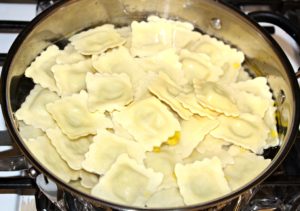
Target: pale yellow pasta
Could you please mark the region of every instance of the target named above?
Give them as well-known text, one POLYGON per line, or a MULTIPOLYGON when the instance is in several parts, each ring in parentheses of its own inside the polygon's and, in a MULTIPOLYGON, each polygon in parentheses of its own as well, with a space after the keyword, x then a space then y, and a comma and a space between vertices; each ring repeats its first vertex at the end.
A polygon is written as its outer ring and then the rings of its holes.
POLYGON ((71 43, 75 48, 78 51, 83 55, 87 55, 100 54, 104 52, 108 49, 116 47, 121 45, 125 43, 126 41, 125 39, 121 37, 119 33, 115 30, 113 25, 110 24, 106 24, 74 35, 70 38, 71 43))
POLYGON ((193 80, 196 79, 204 81, 211 81, 215 82, 219 80, 220 76, 224 74, 224 70, 218 66, 213 64, 210 57, 208 55, 201 53, 193 53, 187 50, 182 50, 180 53, 180 60, 182 64, 182 68, 184 72, 185 77, 190 82, 188 83, 193 83, 193 80))
POLYGON ((183 206, 185 205, 182 197, 178 189, 178 187, 171 187, 173 188, 163 189, 158 191, 154 193, 146 203, 146 206, 149 207, 159 208, 166 207, 164 208, 177 207, 183 206))
POLYGON ((58 93, 62 96, 68 96, 79 92, 84 89, 86 89, 86 84, 85 79, 88 72, 94 72, 94 68, 92 66, 91 61, 92 60, 88 59, 86 60, 80 61, 76 63, 68 64, 57 64, 52 67, 51 70, 53 73, 58 89, 58 93))
POLYGON ((146 202, 157 189, 161 182, 164 176, 160 173, 155 172, 151 169, 146 169, 143 165, 139 164, 133 159, 129 158, 127 154, 121 154, 118 158, 114 164, 104 176, 100 179, 98 184, 92 189, 92 195, 99 197, 105 200, 119 203, 125 205, 144 207, 146 202))
POLYGON ((209 158, 218 157, 222 163, 223 168, 229 164, 233 164, 234 162, 233 156, 228 152, 229 145, 230 143, 222 141, 221 139, 214 138, 214 137, 208 134, 204 139, 202 142, 200 142, 196 149, 197 150, 194 150, 190 156, 185 159, 184 160, 185 163, 191 163, 197 160, 201 161, 202 160, 206 158, 209 158))
POLYGON ((228 45, 225 45, 223 42, 211 37, 208 35, 199 36, 198 40, 191 42, 186 46, 188 50, 199 53, 203 53, 207 55, 211 58, 213 64, 219 66, 224 70, 224 74, 220 77, 220 81, 224 83, 231 83, 237 81, 238 73, 244 60, 244 54, 236 49, 232 48, 228 45))
POLYGON ((145 149, 150 150, 155 146, 159 146, 170 137, 176 132, 174 131, 180 131, 180 125, 178 121, 174 115, 169 111, 167 107, 154 97, 151 97, 146 99, 133 103, 118 113, 115 113, 114 118, 115 121, 123 126, 129 133, 133 135, 137 142, 141 143, 145 149))
POLYGON ((155 72, 157 73, 162 72, 166 74, 177 84, 184 84, 186 81, 184 77, 184 73, 182 69, 182 65, 179 60, 179 56, 176 53, 174 49, 169 49, 162 51, 150 57, 146 57, 134 59, 137 61, 141 68, 147 72, 155 72))
POLYGON ((58 125, 63 132, 71 139, 76 139, 80 137, 89 135, 96 134, 97 129, 109 128, 113 127, 111 121, 107 118, 106 118, 104 114, 100 112, 95 112, 93 113, 89 112, 87 104, 88 94, 84 91, 82 91, 78 94, 74 94, 71 96, 65 97, 52 103, 47 104, 47 109, 55 120, 58 125))
POLYGON ((176 99, 176 95, 177 97, 181 91, 179 86, 174 83, 167 75, 161 72, 160 72, 159 76, 155 79, 152 82, 148 88, 152 94, 153 93, 156 96, 162 101, 169 105, 182 119, 188 120, 193 114, 192 112, 182 106, 182 104, 176 99))
POLYGON ((45 168, 46 168, 60 179, 64 181, 64 182, 68 182, 72 180, 75 180, 79 178, 79 172, 72 170, 67 164, 60 156, 57 152, 53 145, 51 143, 47 136, 43 135, 33 139, 31 138, 29 139, 25 142, 30 151, 45 168))
POLYGON ((132 158, 136 160, 141 163, 145 156, 145 152, 140 145, 136 142, 118 136, 104 130, 98 131, 98 135, 94 137, 93 142, 90 146, 89 151, 85 155, 85 159, 82 163, 82 166, 85 170, 102 175, 106 173, 116 160, 118 156, 124 153, 128 154, 132 158))
POLYGON ((201 161, 196 161, 193 163, 184 165, 180 163, 175 166, 175 171, 177 179, 180 192, 183 197, 185 204, 191 205, 207 201, 223 196, 231 191, 225 178, 221 162, 218 158, 215 157, 211 159, 205 159, 201 161))
POLYGON ((266 146, 264 147, 265 149, 271 147, 278 146, 280 143, 279 136, 277 130, 276 113, 277 108, 273 106, 272 106, 268 108, 263 119, 265 123, 269 129, 268 137, 266 141, 266 146))
POLYGON ((20 106, 22 107, 18 109, 15 114, 17 120, 21 120, 25 122, 27 124, 45 131, 46 129, 51 128, 55 126, 55 122, 52 118, 51 116, 46 109, 46 104, 53 102, 61 98, 54 92, 52 92, 47 89, 43 88, 39 85, 35 85, 35 86, 31 91, 29 95, 27 96, 25 102, 20 106))
POLYGON ((120 48, 114 49, 101 55, 94 55, 92 58, 92 63, 94 67, 97 71, 101 73, 105 72, 114 73, 119 73, 117 74, 123 73, 127 74, 130 78, 134 86, 136 86, 140 81, 140 80, 145 74, 144 72, 138 64, 130 54, 127 48, 123 47, 118 47, 120 48))
POLYGON ((52 145, 53 145, 58 153, 67 163, 70 167, 71 168, 75 170, 79 170, 83 168, 81 164, 85 157, 84 158, 85 153, 87 153, 89 149, 89 145, 90 145, 92 141, 92 136, 82 137, 74 140, 70 140, 67 136, 63 134, 61 130, 58 127, 46 130, 46 133, 50 140, 52 145))
POLYGON ((164 147, 156 152, 148 152, 146 153, 146 157, 144 161, 146 167, 149 168, 153 169, 154 171, 163 173, 164 177, 162 183, 159 187, 159 189, 171 188, 172 187, 177 187, 176 179, 174 175, 174 170, 176 163, 180 162, 181 160, 179 156, 176 153, 169 149, 165 147, 164 147))
POLYGON ((210 109, 217 112, 225 114, 227 116, 237 116, 241 113, 240 112, 236 104, 236 99, 232 96, 234 96, 234 92, 233 89, 225 85, 217 83, 211 82, 203 82, 203 83, 195 79, 194 84, 195 92, 197 100, 197 102, 201 104, 202 106, 210 109))
POLYGON ((196 116, 196 115, 189 119, 190 120, 185 120, 181 121, 181 129, 179 141, 176 145, 172 146, 170 146, 170 150, 176 152, 181 158, 185 158, 188 157, 197 146, 204 138, 209 132, 218 126, 219 122, 216 120, 212 120, 208 118, 204 117, 196 116))
POLYGON ((56 64, 56 59, 60 54, 61 53, 58 47, 54 45, 51 45, 45 50, 37 57, 35 59, 25 71, 25 76, 33 79, 34 83, 39 84, 44 88, 48 88, 49 90, 57 92, 58 91, 55 80, 53 74, 51 70, 52 66, 56 64))
POLYGON ((199 103, 198 102, 196 97, 194 91, 187 93, 180 93, 176 98, 182 105, 184 107, 188 109, 193 113, 199 115, 203 117, 207 117, 211 119, 215 119, 221 113, 217 113, 217 112, 204 107, 199 103))
POLYGON ((22 138, 26 140, 30 138, 35 138, 39 136, 42 136, 46 133, 40 129, 33 126, 27 124, 22 121, 18 121, 18 126, 19 132, 22 138))
POLYGON ((263 120, 258 116, 246 113, 242 113, 239 117, 233 117, 219 116, 218 119, 220 122, 219 126, 212 131, 211 134, 212 136, 223 139, 228 142, 241 146, 252 151, 256 153, 262 153, 263 149, 266 144, 266 140, 268 135, 269 130, 263 120))
POLYGON ((230 151, 234 156, 234 164, 227 165, 224 170, 225 175, 228 182, 233 191, 239 188, 248 183, 261 173, 270 164, 271 160, 269 159, 265 159, 261 156, 257 156, 256 154, 250 152, 235 146, 231 147, 230 151))
POLYGON ((88 94, 88 104, 89 110, 93 112, 98 110, 99 111, 109 111, 120 110, 122 109, 133 100, 133 90, 132 85, 128 76, 124 73, 120 74, 102 74, 98 73, 94 74, 88 73, 86 77, 86 81, 88 94))
POLYGON ((254 95, 254 94, 243 91, 235 91, 235 95, 234 98, 235 98, 237 103, 236 104, 239 110, 244 113, 249 113, 260 116, 260 117, 264 117, 265 114, 267 110, 270 106, 270 101, 259 96, 254 95))
POLYGON ((99 176, 95 174, 82 170, 80 172, 80 180, 81 178, 80 182, 82 186, 89 189, 94 187, 99 181, 99 176))
POLYGON ((87 58, 81 54, 75 49, 73 45, 69 44, 61 51, 61 53, 56 58, 56 63, 59 64, 70 64, 77 63, 81 61, 86 60, 87 58))
POLYGON ((193 32, 193 26, 188 23, 181 23, 152 16, 148 18, 149 22, 139 22, 133 21, 131 25, 132 31, 132 44, 131 51, 133 55, 142 57, 147 56, 154 55, 159 52, 171 48, 177 48, 179 49, 183 47, 192 40, 196 40, 198 37, 198 33, 193 32))

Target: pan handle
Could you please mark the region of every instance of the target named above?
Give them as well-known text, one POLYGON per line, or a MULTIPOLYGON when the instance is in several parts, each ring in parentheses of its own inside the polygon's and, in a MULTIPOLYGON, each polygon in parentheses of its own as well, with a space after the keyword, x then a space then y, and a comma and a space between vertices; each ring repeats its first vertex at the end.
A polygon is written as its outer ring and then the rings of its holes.
POLYGON ((300 27, 296 25, 291 23, 288 19, 283 16, 273 12, 265 11, 258 11, 256 12, 250 12, 248 15, 250 18, 257 22, 265 22, 273 24, 278 26, 281 28, 293 38, 300 47, 300 27))

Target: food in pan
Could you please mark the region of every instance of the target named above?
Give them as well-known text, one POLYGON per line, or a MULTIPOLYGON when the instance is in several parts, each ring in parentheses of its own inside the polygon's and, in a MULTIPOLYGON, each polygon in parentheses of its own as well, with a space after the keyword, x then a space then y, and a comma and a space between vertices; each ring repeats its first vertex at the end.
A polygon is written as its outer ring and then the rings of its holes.
POLYGON ((274 101, 265 77, 250 77, 243 66, 244 53, 213 37, 197 32, 191 23, 169 20, 152 16, 145 21, 139 22, 133 21, 130 26, 120 28, 107 24, 75 34, 69 38, 69 43, 61 50, 53 43, 39 55, 25 71, 25 75, 33 80, 35 86, 15 114, 19 127, 20 134, 30 150, 47 169, 65 182, 76 188, 101 199, 120 204, 141 207, 175 207, 207 202, 234 191, 252 180, 270 164, 271 160, 262 156, 264 149, 280 145, 276 125, 274 101))

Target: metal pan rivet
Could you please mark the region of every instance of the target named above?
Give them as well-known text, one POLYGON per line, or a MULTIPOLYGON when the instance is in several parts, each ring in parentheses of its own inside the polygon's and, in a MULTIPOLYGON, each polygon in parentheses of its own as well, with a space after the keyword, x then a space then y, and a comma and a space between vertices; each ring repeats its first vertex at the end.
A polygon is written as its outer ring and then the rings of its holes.
POLYGON ((280 90, 280 91, 277 98, 279 105, 282 105, 284 102, 286 98, 286 96, 283 90, 280 90))
POLYGON ((28 171, 28 175, 32 178, 36 178, 38 174, 38 173, 34 168, 30 168, 28 171))
POLYGON ((210 24, 211 22, 211 26, 215 29, 220 30, 222 27, 222 23, 220 19, 218 18, 212 18, 210 24))

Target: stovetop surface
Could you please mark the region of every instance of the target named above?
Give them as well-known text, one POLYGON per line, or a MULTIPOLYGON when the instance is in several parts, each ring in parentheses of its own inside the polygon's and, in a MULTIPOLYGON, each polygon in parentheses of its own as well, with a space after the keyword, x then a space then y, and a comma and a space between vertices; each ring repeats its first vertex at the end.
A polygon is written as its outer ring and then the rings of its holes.
MULTIPOLYGON (((293 147, 280 167, 260 186, 254 190, 255 194, 245 210, 246 211, 265 210, 275 211, 284 210, 300 210, 300 136, 298 136, 293 147)), ((55 1, 15 0, 11 1, 5 0, 0 0, 0 34, 11 34, 13 40, 17 35, 11 33, 18 33, 34 16, 32 11, 36 4, 38 5, 37 10, 39 12, 55 1), (31 12, 19 14, 18 13, 13 22, 12 20, 4 18, 3 13, 10 13, 1 8, 1 3, 5 3, 8 5, 15 7, 28 7, 31 12)), ((227 3, 246 12, 246 11, 251 12, 261 10, 271 11, 281 15, 288 19, 292 26, 293 26, 299 30, 300 24, 300 0, 223 0, 223 2, 227 3)), ((47 211, 58 210, 41 192, 36 191, 35 195, 37 209, 47 211)), ((299 46, 296 43, 291 37, 288 37, 290 44, 294 50, 291 61, 295 69, 298 69, 300 62, 299 46)), ((0 66, 2 66, 6 56, 6 52, 0 51, 0 66)), ((268 26, 267 30, 273 34, 280 30, 276 27, 272 26, 268 26)), ((7 132, 0 132, 0 140, 7 139, 7 132)), ((0 130, 5 128, 2 117, 0 120, 0 130)), ((0 35, 0 46, 6 45, 0 35)), ((74 199, 67 194, 65 199, 71 201, 74 199)), ((69 209, 73 210, 76 208, 71 206, 69 209)), ((8 50, 9 46, 5 46, 4 49, 8 50)), ((289 54, 288 50, 284 51, 289 54)), ((28 210, 32 210, 31 206, 28 210)), ((0 194, 2 193, 0 188, 0 194)))

